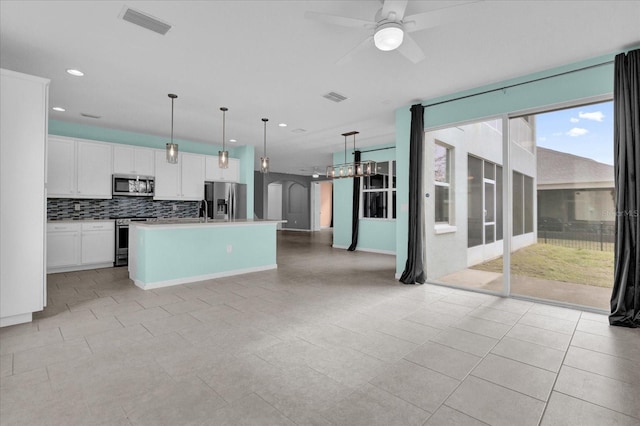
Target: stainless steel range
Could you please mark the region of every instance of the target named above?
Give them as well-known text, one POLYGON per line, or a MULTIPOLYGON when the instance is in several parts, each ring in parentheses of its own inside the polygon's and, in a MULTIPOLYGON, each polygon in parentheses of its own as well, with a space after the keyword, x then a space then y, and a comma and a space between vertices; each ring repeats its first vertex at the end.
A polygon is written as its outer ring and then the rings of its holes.
POLYGON ((133 221, 156 221, 158 218, 139 217, 134 218, 122 218, 116 219, 115 226, 115 257, 114 266, 124 266, 128 265, 128 248, 129 224, 133 221))

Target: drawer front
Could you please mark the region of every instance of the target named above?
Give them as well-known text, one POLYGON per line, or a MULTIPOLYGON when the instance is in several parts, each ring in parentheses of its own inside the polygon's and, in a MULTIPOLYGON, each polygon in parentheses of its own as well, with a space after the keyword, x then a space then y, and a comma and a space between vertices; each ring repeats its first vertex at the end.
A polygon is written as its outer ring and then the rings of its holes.
POLYGON ((115 228, 114 221, 98 221, 92 222, 87 223, 87 222, 81 224, 83 233, 85 231, 93 231, 91 230, 100 231, 111 230, 112 232, 115 228))
POLYGON ((80 223, 47 223, 47 232, 63 232, 76 231, 80 231, 80 223))

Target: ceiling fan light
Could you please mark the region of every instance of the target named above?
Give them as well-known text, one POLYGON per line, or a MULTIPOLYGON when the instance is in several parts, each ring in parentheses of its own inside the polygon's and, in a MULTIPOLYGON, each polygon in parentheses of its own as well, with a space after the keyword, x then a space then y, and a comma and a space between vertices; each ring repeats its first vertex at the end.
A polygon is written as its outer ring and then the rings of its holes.
POLYGON ((403 41, 404 32, 400 24, 393 22, 379 25, 374 34, 374 44, 379 50, 386 51, 390 51, 399 47, 403 41))

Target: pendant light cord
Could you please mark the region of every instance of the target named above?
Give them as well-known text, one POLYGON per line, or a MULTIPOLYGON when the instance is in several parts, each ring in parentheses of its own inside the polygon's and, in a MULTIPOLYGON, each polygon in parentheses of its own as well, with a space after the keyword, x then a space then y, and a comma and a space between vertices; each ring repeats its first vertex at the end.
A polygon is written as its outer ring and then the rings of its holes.
POLYGON ((172 97, 171 119, 171 144, 173 144, 174 126, 174 99, 176 99, 172 97))

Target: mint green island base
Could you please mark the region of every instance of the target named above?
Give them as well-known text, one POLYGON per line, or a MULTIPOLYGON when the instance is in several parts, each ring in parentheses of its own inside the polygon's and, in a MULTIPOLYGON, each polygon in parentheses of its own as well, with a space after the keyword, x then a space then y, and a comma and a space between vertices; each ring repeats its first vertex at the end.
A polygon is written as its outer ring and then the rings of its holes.
POLYGON ((137 286, 143 289, 151 289, 277 268, 276 257, 276 241, 277 224, 283 221, 255 221, 251 220, 196 222, 131 222, 129 230, 129 276, 137 286))

